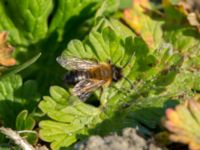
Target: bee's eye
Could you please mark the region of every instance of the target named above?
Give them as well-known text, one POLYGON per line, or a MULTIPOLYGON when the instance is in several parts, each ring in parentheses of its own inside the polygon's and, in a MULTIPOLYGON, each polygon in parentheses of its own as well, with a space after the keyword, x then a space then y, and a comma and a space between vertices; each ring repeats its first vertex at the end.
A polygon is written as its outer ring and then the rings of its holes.
POLYGON ((113 66, 112 71, 113 69, 113 77, 112 77, 114 82, 117 82, 120 78, 121 80, 122 75, 121 77, 121 73, 120 68, 113 66))

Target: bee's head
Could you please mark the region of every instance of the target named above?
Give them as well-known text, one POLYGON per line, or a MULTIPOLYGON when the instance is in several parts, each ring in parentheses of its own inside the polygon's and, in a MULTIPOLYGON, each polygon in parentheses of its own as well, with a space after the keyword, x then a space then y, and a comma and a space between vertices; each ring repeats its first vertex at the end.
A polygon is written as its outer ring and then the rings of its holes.
POLYGON ((112 65, 112 70, 113 74, 112 79, 115 83, 116 82, 119 80, 123 77, 121 71, 122 69, 119 67, 112 65))

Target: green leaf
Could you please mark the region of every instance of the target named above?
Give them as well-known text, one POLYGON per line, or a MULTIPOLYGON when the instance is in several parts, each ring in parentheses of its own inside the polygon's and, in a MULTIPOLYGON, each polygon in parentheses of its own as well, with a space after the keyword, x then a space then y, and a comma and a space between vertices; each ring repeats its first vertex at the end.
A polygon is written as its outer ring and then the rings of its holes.
POLYGON ((25 36, 30 43, 33 43, 46 36, 47 30, 48 32, 47 21, 48 17, 52 9, 53 3, 53 1, 51 0, 46 0, 48 1, 43 0, 39 0, 33 1, 25 0, 22 2, 18 1, 18 0, 14 2, 10 0, 8 1, 3 1, 2 4, 4 8, 8 13, 8 17, 10 17, 11 18, 13 23, 18 30, 22 32, 19 33, 23 36, 25 36))
POLYGON ((80 41, 76 40, 74 40, 69 43, 68 47, 63 53, 64 57, 70 56, 83 58, 94 59, 105 62, 110 60, 111 62, 115 64, 116 63, 120 65, 120 61, 121 62, 123 57, 125 54, 123 46, 123 39, 120 39, 120 38, 113 30, 108 27, 101 32, 103 33, 95 32, 95 31, 89 34, 89 39, 82 43, 80 41))
POLYGON ((34 119, 30 116, 28 116, 28 111, 26 110, 22 110, 24 111, 21 111, 18 115, 16 119, 16 129, 19 130, 27 130, 25 129, 29 130, 32 130, 35 125, 35 123, 34 119))
POLYGON ((6 14, 5 1, 0 1, 0 11, 1 15, 0 26, 0 30, 5 30, 10 31, 10 36, 11 40, 16 42, 18 43, 22 43, 22 37, 21 39, 19 31, 15 28, 14 22, 13 24, 11 17, 10 19, 7 13, 6 14))
POLYGON ((108 16, 108 14, 110 14, 117 11, 118 7, 119 7, 120 1, 118 0, 105 0, 102 4, 100 8, 98 10, 95 16, 95 17, 108 16))
POLYGON ((30 81, 32 80, 27 81, 23 84, 22 78, 18 75, 12 75, 2 79, 0 82, 0 117, 3 122, 3 125, 7 127, 11 127, 14 128, 16 117, 17 116, 20 111, 21 113, 22 108, 25 109, 29 110, 31 113, 35 108, 36 106, 40 96, 37 89, 37 83, 34 81, 30 81))
POLYGON ((34 128, 36 123, 34 119, 29 115, 28 116, 28 111, 26 110, 22 110, 24 111, 21 111, 18 115, 16 119, 16 130, 20 131, 18 132, 23 132, 24 129, 25 131, 25 132, 20 134, 20 136, 24 137, 28 142, 32 144, 36 144, 36 143, 38 139, 37 134, 34 130, 33 132, 33 128, 34 128))
POLYGON ((50 26, 50 31, 52 31, 56 29, 56 28, 61 29, 65 27, 66 26, 69 30, 70 26, 73 26, 74 22, 70 20, 70 19, 74 18, 75 20, 75 16, 77 16, 81 14, 81 17, 76 19, 86 18, 85 17, 87 18, 87 15, 94 11, 96 8, 99 1, 100 0, 84 0, 86 1, 77 0, 71 1, 61 0, 56 2, 57 6, 57 8, 55 8, 55 12, 51 23, 50 26), (67 22, 71 22, 71 24, 66 25, 67 22))
POLYGON ((39 107, 44 113, 48 115, 52 120, 44 120, 39 123, 40 129, 40 136, 44 141, 51 142, 51 148, 54 149, 58 149, 62 147, 68 147, 79 139, 77 135, 81 134, 82 135, 87 135, 88 133, 87 134, 88 127, 92 127, 100 121, 100 111, 99 109, 84 103, 80 101, 73 97, 69 96, 69 93, 62 88, 57 86, 52 86, 50 89, 50 96, 45 96, 41 102, 40 101, 39 107), (67 103, 63 104, 64 100, 67 103))
POLYGON ((108 27, 115 31, 116 33, 117 34, 123 38, 125 38, 129 36, 135 37, 136 36, 135 33, 132 32, 131 29, 130 29, 126 26, 122 24, 119 20, 113 18, 109 18, 109 20, 103 17, 99 17, 99 18, 96 23, 96 24, 93 28, 94 31, 101 31, 105 28, 108 27))

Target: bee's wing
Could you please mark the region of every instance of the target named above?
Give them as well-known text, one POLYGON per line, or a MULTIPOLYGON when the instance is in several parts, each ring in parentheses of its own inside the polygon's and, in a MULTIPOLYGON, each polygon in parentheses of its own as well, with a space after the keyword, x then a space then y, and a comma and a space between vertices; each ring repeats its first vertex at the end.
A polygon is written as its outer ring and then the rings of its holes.
POLYGON ((87 70, 91 68, 96 67, 100 64, 96 63, 98 62, 86 60, 74 57, 71 57, 65 58, 61 56, 60 57, 56 57, 58 58, 56 59, 59 64, 66 69, 71 70, 87 70))
POLYGON ((74 95, 78 96, 82 101, 84 101, 90 96, 91 92, 96 90, 97 89, 105 83, 105 81, 101 80, 89 79, 85 79, 87 80, 83 80, 77 83, 74 88, 73 91, 74 95))

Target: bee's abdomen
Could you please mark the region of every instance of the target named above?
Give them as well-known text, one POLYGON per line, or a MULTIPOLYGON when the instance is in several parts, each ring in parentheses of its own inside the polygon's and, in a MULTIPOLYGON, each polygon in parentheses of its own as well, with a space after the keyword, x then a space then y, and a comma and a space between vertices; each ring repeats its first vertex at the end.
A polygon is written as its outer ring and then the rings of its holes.
POLYGON ((90 78, 90 74, 88 72, 84 71, 73 71, 69 72, 69 73, 65 75, 65 79, 64 79, 66 83, 70 84, 74 84, 82 80, 84 80, 90 78))

